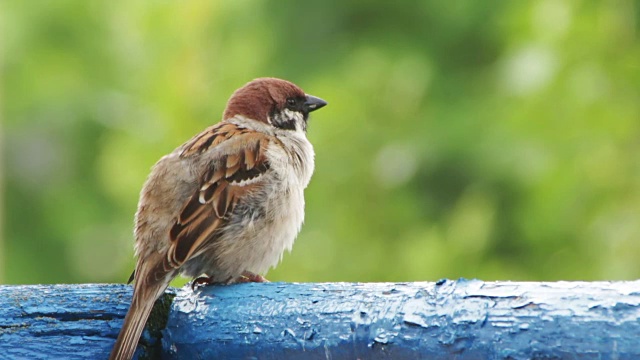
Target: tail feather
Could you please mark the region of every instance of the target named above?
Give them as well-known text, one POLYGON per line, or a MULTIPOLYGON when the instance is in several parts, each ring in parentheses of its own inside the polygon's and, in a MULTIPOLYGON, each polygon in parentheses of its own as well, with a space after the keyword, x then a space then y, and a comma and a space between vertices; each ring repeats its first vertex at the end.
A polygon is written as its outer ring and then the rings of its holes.
POLYGON ((169 284, 159 282, 147 288, 143 288, 137 284, 135 288, 131 305, 125 317, 123 325, 110 355, 109 360, 127 360, 131 359, 137 347, 138 342, 156 300, 164 291, 169 284))

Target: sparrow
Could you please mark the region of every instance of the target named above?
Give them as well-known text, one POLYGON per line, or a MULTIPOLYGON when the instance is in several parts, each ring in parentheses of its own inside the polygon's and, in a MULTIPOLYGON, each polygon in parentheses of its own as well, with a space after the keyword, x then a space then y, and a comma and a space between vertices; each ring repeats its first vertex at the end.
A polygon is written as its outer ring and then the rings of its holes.
POLYGON ((275 78, 258 78, 248 83, 233 93, 224 111, 222 121, 206 129, 158 161, 153 167, 141 191, 135 219, 135 253, 137 261, 132 277, 134 288, 132 301, 109 359, 131 359, 155 301, 166 289, 174 277, 182 275, 207 284, 266 281, 262 274, 279 263, 285 250, 290 251, 304 219, 304 193, 314 170, 314 150, 306 135, 309 113, 325 106, 328 102, 306 93, 293 83, 275 78))

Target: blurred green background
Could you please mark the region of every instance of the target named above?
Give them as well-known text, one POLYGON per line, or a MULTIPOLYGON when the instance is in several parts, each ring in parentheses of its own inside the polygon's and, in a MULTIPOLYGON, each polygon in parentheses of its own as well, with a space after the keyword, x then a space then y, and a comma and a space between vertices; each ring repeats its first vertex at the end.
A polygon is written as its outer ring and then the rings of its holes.
POLYGON ((316 173, 306 193, 308 217, 292 253, 267 277, 276 281, 408 281, 458 277, 519 280, 631 279, 640 277, 640 4, 634 0, 604 1, 403 1, 256 1, 36 1, 7 0, 0 2, 2 122, 3 235, 0 242, 2 283, 124 282, 134 267, 132 225, 139 189, 155 161, 210 124, 217 122, 232 91, 255 77, 274 76, 292 80, 308 92, 326 99, 330 105, 312 116, 308 135, 317 150, 316 173))

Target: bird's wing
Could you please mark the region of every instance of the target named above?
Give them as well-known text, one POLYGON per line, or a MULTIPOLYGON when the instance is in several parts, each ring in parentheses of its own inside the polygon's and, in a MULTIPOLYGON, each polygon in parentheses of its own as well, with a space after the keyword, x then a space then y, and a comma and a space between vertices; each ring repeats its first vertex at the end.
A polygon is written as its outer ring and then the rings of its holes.
POLYGON ((209 161, 201 177, 198 189, 184 205, 178 218, 170 231, 171 242, 166 261, 171 268, 177 268, 196 255, 206 241, 216 236, 216 232, 224 226, 237 203, 250 192, 257 190, 264 185, 263 176, 271 169, 266 154, 268 144, 275 139, 264 134, 229 123, 221 123, 196 136, 183 146, 180 157, 191 157, 215 149, 216 156, 209 161))

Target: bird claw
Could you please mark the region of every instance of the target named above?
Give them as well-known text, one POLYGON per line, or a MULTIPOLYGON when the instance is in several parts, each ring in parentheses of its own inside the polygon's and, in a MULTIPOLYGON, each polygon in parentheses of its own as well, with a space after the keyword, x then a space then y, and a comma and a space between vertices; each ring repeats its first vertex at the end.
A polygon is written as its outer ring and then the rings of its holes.
POLYGON ((201 276, 192 280, 191 285, 192 291, 201 286, 216 285, 229 285, 239 283, 266 283, 271 282, 264 277, 264 276, 247 271, 245 271, 237 278, 231 278, 225 282, 218 282, 214 281, 212 277, 206 276, 201 276))
POLYGON ((212 277, 205 276, 201 276, 199 277, 194 279, 191 283, 192 292, 193 291, 195 291, 197 287, 217 284, 217 282, 213 281, 212 277))
POLYGON ((251 282, 258 283, 268 283, 269 281, 264 276, 247 271, 244 271, 241 276, 236 279, 235 279, 234 283, 247 283, 251 282))

